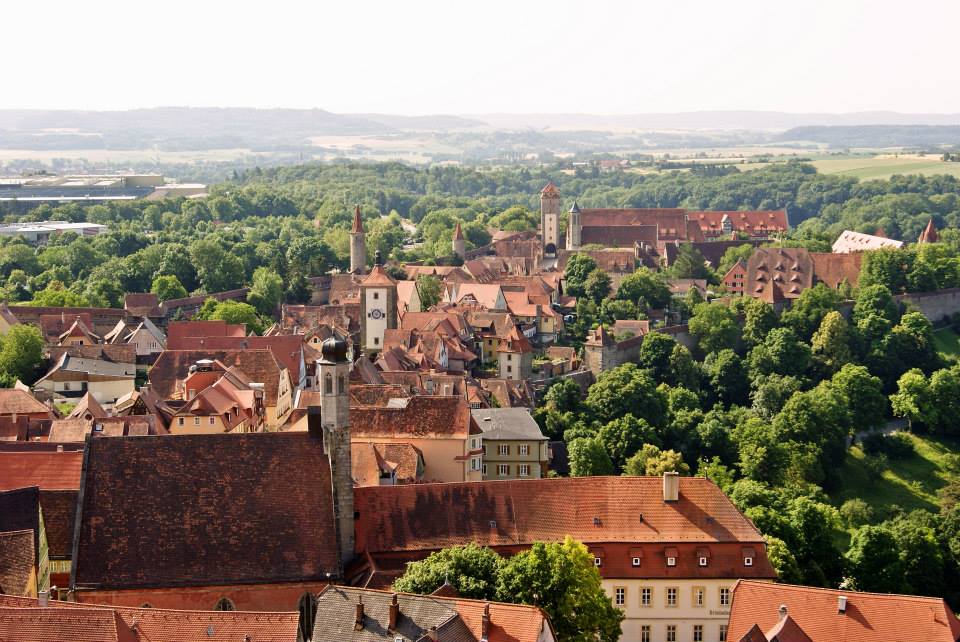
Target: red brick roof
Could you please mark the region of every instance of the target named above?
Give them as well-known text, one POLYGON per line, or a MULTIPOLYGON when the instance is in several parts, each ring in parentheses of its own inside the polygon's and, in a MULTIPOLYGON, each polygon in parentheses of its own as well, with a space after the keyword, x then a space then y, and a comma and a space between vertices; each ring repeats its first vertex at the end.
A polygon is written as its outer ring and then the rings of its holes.
POLYGON ((166 350, 190 350, 194 351, 211 350, 226 351, 249 350, 270 350, 276 358, 288 371, 294 384, 299 380, 303 341, 303 335, 291 334, 292 335, 250 336, 177 337, 167 342, 166 350))
POLYGON ((176 341, 185 337, 246 336, 245 326, 241 324, 228 324, 222 320, 206 320, 204 321, 171 321, 167 328, 167 342, 176 341))
POLYGON ((543 629, 552 627, 546 614, 536 606, 465 599, 458 597, 446 597, 435 594, 434 598, 448 603, 457 611, 463 621, 478 640, 482 639, 482 622, 485 609, 489 616, 489 626, 486 638, 489 642, 535 642, 541 639, 543 629))
POLYGON ((0 638, 5 642, 62 642, 68 640, 72 642, 138 642, 142 639, 136 633, 118 614, 105 610, 49 606, 45 608, 0 608, 0 638))
MULTIPOLYGON (((192 611, 151 608, 137 608, 52 601, 44 611, 59 609, 82 613, 94 612, 118 615, 129 627, 135 624, 140 636, 134 639, 138 642, 243 642, 246 638, 253 642, 293 642, 297 639, 298 613, 227 611, 192 611)), ((0 595, 0 609, 24 609, 38 607, 37 599, 0 595)), ((97 637, 92 642, 104 642, 105 638, 97 637)), ((67 638, 81 642, 85 642, 84 638, 67 638)), ((55 638, 55 642, 63 642, 64 638, 55 638)))
POLYGON ((567 535, 586 543, 699 543, 750 542, 762 552, 764 539, 751 522, 744 517, 714 483, 704 478, 681 477, 679 502, 664 503, 661 477, 591 477, 581 478, 493 481, 418 485, 356 489, 355 495, 357 550, 375 552, 437 549, 472 541, 497 546, 528 545, 536 541, 560 541, 567 535))
POLYGON ((706 236, 721 234, 723 217, 728 217, 732 230, 736 232, 742 232, 755 236, 765 236, 769 232, 786 232, 788 228, 788 223, 786 210, 765 210, 761 211, 692 211, 688 213, 688 217, 700 226, 706 236))
POLYGON ((541 196, 548 195, 559 195, 559 190, 555 184, 550 180, 541 191, 541 196))
POLYGON ((334 527, 329 461, 320 440, 305 432, 278 433, 224 434, 98 439, 87 442, 88 465, 84 474, 72 585, 123 588, 322 580, 339 575, 337 538, 334 527), (300 481, 290 471, 310 472, 300 481))
POLYGON ((382 265, 375 265, 371 270, 368 276, 362 280, 361 286, 392 286, 396 284, 395 280, 386 273, 386 271, 382 265))
POLYGON ((0 390, 0 415, 9 415, 46 414, 52 417, 52 412, 50 408, 25 391, 13 388, 4 388, 0 390))
POLYGON ((161 353, 149 372, 149 381, 151 389, 163 399, 175 399, 182 394, 181 385, 188 375, 190 366, 203 359, 207 359, 220 362, 226 368, 235 368, 242 372, 249 382, 263 383, 265 387, 265 406, 275 406, 279 395, 279 383, 283 367, 271 351, 266 349, 226 350, 214 350, 185 350, 181 351, 167 350, 161 353))
POLYGON ((72 547, 78 495, 78 490, 40 490, 40 504, 42 508, 50 559, 69 559, 72 555, 72 547))
POLYGON ((13 452, 0 451, 0 491, 38 485, 42 490, 54 489, 71 490, 79 490, 83 455, 82 451, 13 452))
POLYGON ((936 243, 939 239, 938 233, 932 218, 931 218, 918 240, 918 243, 936 243))
POLYGON ((472 422, 469 405, 460 397, 422 395, 410 397, 403 407, 385 407, 371 406, 351 407, 350 415, 352 436, 364 438, 390 437, 457 437, 466 438, 471 432, 472 422))
POLYGON ((787 608, 787 613, 813 642, 955 642, 960 636, 960 622, 943 599, 914 596, 866 593, 742 580, 734 586, 727 640, 738 641, 755 625, 768 634, 780 620, 779 607, 784 604, 787 608), (846 597, 846 613, 838 614, 838 600, 840 596, 846 597))
POLYGON ((453 240, 464 240, 464 235, 462 231, 461 225, 458 220, 453 234, 453 240))
POLYGON ((831 289, 835 289, 845 281, 852 287, 857 287, 863 254, 859 253, 842 254, 828 253, 813 253, 809 254, 813 262, 815 281, 826 283, 831 289))

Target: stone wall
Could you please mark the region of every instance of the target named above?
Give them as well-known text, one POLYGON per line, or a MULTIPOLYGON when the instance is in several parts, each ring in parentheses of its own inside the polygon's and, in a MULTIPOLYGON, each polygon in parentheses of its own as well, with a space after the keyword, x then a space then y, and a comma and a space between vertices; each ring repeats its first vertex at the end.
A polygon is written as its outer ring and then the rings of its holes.
POLYGON ((929 293, 915 293, 896 296, 900 302, 916 309, 922 313, 934 324, 941 324, 946 318, 960 312, 960 288, 952 288, 929 293))

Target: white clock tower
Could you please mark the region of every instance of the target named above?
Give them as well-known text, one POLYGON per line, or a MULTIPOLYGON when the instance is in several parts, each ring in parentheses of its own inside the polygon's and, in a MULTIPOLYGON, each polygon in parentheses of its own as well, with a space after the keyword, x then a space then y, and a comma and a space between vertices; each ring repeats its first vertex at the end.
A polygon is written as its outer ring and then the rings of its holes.
POLYGON ((396 281, 387 274, 378 252, 376 256, 375 263, 368 276, 361 282, 360 289, 361 311, 361 345, 364 352, 368 355, 382 351, 386 329, 397 329, 397 294, 396 281))

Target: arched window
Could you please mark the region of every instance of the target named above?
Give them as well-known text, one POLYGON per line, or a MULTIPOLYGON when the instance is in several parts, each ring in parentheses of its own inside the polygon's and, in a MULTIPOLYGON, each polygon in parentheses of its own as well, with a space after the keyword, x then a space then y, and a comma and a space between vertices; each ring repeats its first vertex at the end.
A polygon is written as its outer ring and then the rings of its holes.
POLYGON ((326 373, 324 380, 324 394, 333 394, 333 379, 331 373, 326 373))
POLYGON ((229 598, 223 597, 218 601, 214 607, 214 611, 235 611, 236 609, 235 605, 229 598))
POLYGON ((311 592, 305 592, 300 598, 298 603, 299 619, 298 627, 300 634, 300 639, 305 640, 312 640, 317 608, 317 598, 311 592))
POLYGON ((346 394, 346 386, 345 377, 341 374, 338 379, 338 394, 346 394))

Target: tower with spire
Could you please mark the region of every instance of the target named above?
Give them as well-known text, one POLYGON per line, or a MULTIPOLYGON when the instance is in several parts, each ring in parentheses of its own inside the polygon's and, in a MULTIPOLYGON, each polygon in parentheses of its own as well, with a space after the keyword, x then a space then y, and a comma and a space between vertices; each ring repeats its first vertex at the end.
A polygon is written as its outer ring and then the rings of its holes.
POLYGON ((581 233, 582 229, 581 222, 581 212, 575 200, 569 211, 568 219, 567 238, 567 250, 579 250, 581 246, 581 233))
POLYGON ((453 254, 465 260, 465 238, 459 221, 458 220, 453 234, 452 245, 453 254))
POLYGON ((364 274, 366 265, 366 257, 365 234, 362 221, 360 207, 358 204, 355 209, 353 223, 350 235, 350 272, 354 274, 364 274))
POLYGON ((388 275, 381 261, 380 252, 375 253, 375 264, 369 273, 360 284, 361 321, 361 347, 366 355, 382 352, 386 330, 398 328, 397 287, 396 281, 388 275))
POLYGON ((922 244, 927 243, 936 243, 939 239, 938 232, 935 226, 932 217, 918 239, 918 243, 922 244))
POLYGON ((549 257, 555 257, 559 246, 560 228, 560 192, 556 185, 551 181, 543 189, 540 194, 541 204, 541 240, 543 255, 549 257))

